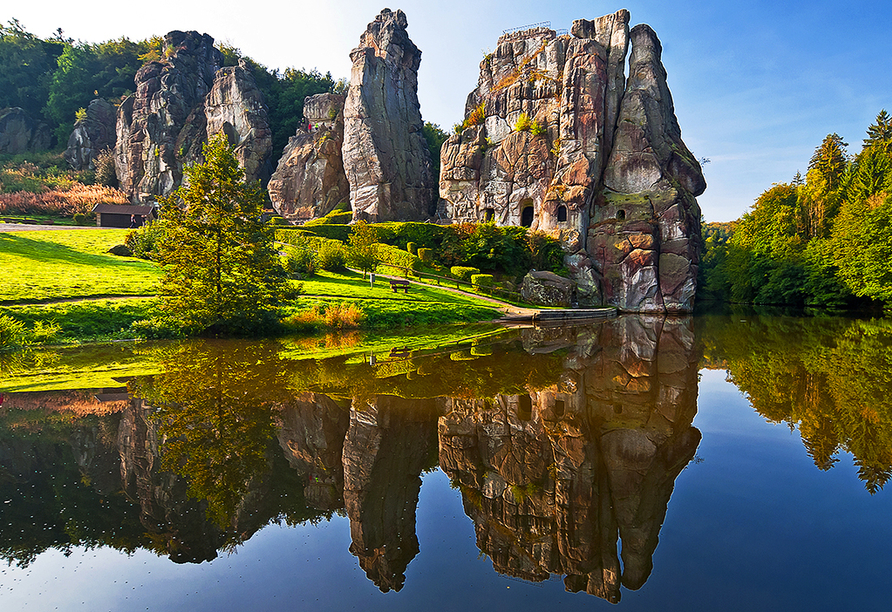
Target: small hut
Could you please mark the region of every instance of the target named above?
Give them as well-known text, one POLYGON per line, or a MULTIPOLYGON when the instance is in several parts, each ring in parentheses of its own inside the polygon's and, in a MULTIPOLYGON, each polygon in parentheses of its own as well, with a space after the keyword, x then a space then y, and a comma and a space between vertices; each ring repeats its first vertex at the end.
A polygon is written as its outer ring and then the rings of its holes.
POLYGON ((157 217, 156 207, 152 205, 132 205, 98 204, 91 210, 96 216, 97 227, 126 228, 137 228, 157 217))

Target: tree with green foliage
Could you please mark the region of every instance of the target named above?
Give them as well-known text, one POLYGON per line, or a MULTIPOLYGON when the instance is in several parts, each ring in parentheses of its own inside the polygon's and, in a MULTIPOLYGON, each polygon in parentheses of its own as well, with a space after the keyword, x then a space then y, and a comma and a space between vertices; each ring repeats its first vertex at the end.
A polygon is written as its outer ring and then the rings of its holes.
POLYGON ((871 147, 878 146, 887 151, 892 147, 892 118, 884 108, 877 115, 875 123, 871 125, 867 128, 867 136, 862 143, 865 149, 871 147))
POLYGON ((43 40, 27 31, 18 20, 13 19, 6 25, 0 25, 0 108, 11 107, 20 107, 35 119, 42 118, 42 111, 47 100, 50 78, 56 64, 56 60, 64 50, 66 44, 58 40, 43 40))
POLYGON ((440 154, 442 146, 448 137, 448 134, 441 129, 439 125, 429 122, 425 122, 422 129, 422 133, 427 144, 431 159, 432 176, 439 177, 440 163, 440 154))
POLYGON ((377 244, 379 239, 377 229, 363 220, 359 220, 353 227, 348 240, 348 256, 351 264, 363 271, 364 277, 367 273, 374 273, 378 265, 378 251, 377 244))
POLYGON ((833 133, 826 136, 811 158, 807 175, 805 198, 800 207, 807 237, 825 237, 829 234, 830 221, 838 212, 843 193, 844 177, 849 164, 845 147, 848 146, 838 134, 833 133))
POLYGON ((186 167, 186 183, 170 196, 162 199, 161 221, 165 230, 158 245, 158 259, 165 272, 161 289, 161 308, 165 317, 176 322, 186 334, 254 334, 262 332, 273 324, 276 310, 287 293, 286 277, 273 242, 273 229, 261 221, 264 195, 259 185, 244 183, 244 171, 239 167, 232 148, 223 134, 213 137, 204 147, 205 163, 186 167))

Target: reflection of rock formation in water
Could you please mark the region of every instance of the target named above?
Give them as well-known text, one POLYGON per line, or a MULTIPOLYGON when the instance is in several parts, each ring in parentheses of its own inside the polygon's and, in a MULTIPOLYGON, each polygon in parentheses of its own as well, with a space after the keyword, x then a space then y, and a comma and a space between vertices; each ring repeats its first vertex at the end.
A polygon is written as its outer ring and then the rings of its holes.
POLYGON ((193 562, 210 561, 216 557, 220 538, 220 530, 206 519, 203 504, 187 495, 188 482, 183 478, 159 469, 161 455, 157 433, 158 423, 149 421, 153 408, 140 399, 134 398, 122 414, 118 434, 118 447, 121 461, 120 465, 123 488, 127 495, 139 504, 141 521, 147 530, 161 539, 171 559, 177 562, 193 562))
POLYGON ((305 477, 304 494, 309 504, 321 510, 334 510, 343 507, 343 497, 344 477, 342 459, 344 441, 350 420, 349 410, 341 408, 330 398, 321 394, 307 393, 285 405, 281 413, 281 427, 278 434, 279 442, 291 467, 305 477))
POLYGON ((401 589, 405 579, 404 570, 419 551, 415 528, 415 513, 421 484, 420 473, 429 464, 435 448, 435 402, 431 400, 406 400, 394 397, 379 396, 370 401, 356 399, 350 413, 350 422, 343 448, 344 482, 344 500, 350 523, 352 542, 350 550, 359 560, 368 577, 384 592, 401 589))
POLYGON ((690 425, 696 411, 697 359, 689 321, 646 317, 623 317, 603 325, 562 339, 569 331, 531 332, 541 337, 532 343, 543 347, 572 346, 565 375, 557 386, 528 395, 501 396, 494 400, 451 401, 450 412, 439 420, 440 466, 461 486, 466 511, 476 524, 478 546, 491 557, 497 571, 530 580, 544 580, 551 574, 566 574, 565 585, 570 592, 584 590, 613 602, 620 601, 620 584, 635 590, 644 584, 652 568, 652 557, 676 476, 693 456, 701 435, 690 425), (622 539, 622 570, 617 555, 617 539, 622 539))

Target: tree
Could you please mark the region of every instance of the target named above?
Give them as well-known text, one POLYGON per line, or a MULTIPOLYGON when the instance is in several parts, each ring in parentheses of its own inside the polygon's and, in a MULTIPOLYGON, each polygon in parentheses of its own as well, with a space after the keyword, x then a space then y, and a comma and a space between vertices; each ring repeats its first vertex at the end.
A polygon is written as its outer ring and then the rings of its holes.
POLYGON ((892 145, 892 119, 884 108, 882 109, 876 117, 876 122, 867 128, 867 138, 864 139, 863 144, 864 148, 878 146, 888 151, 892 145))
POLYGON ((377 268, 378 263, 377 254, 378 233, 376 228, 362 219, 355 224, 349 237, 348 256, 351 264, 363 271, 364 277, 366 272, 374 272, 377 268))
POLYGON ((845 174, 848 167, 848 160, 845 147, 849 145, 837 134, 833 133, 826 136, 811 158, 807 174, 806 199, 802 211, 808 238, 827 237, 830 221, 838 211, 842 195, 845 174))
POLYGON ((432 174, 435 178, 439 176, 440 162, 440 156, 442 145, 448 139, 448 134, 441 129, 439 125, 429 122, 425 122, 422 129, 422 133, 425 139, 431 158, 431 162, 432 174))
POLYGON ((273 244, 272 228, 261 222, 264 195, 257 184, 244 184, 244 171, 239 167, 232 148, 223 134, 218 134, 204 146, 205 163, 186 167, 186 183, 170 196, 162 199, 161 220, 166 230, 158 247, 158 256, 165 272, 161 290, 161 308, 165 316, 176 323, 186 334, 217 333, 253 334, 261 332, 272 324, 276 308, 287 293, 286 277, 273 244))

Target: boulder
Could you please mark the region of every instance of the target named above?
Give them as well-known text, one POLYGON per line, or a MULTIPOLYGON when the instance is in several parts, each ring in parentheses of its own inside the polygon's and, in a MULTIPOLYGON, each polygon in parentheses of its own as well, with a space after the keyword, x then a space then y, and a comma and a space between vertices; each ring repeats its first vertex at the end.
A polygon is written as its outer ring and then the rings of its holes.
POLYGON ((524 277, 521 288, 521 294, 524 300, 538 305, 558 307, 570 307, 576 304, 577 298, 577 284, 573 281, 548 271, 531 271, 524 277))
POLYGON ((422 132, 423 123, 417 96, 417 73, 421 59, 421 52, 410 39, 406 31, 408 23, 404 12, 383 9, 362 35, 359 44, 350 54, 352 65, 350 83, 344 109, 344 125, 343 162, 350 189, 351 204, 355 218, 381 222, 395 220, 422 220, 432 216, 435 196, 428 148, 422 132))
POLYGON ((700 212, 695 199, 706 187, 698 162, 683 143, 661 59, 661 45, 651 27, 642 24, 629 30, 630 12, 623 10, 596 19, 575 21, 568 36, 543 27, 502 35, 494 52, 481 61, 478 85, 467 99, 463 132, 450 136, 442 148, 439 190, 444 214, 455 222, 491 220, 500 225, 523 225, 561 238, 565 251, 565 263, 577 285, 581 305, 605 304, 636 312, 684 312, 692 310, 700 245, 699 224, 700 212), (623 68, 631 44, 628 79, 623 68))
POLYGON ((46 124, 34 120, 21 107, 0 109, 0 153, 14 155, 28 152, 41 151, 49 149, 51 137, 50 130, 46 124))
POLYGON ((325 93, 307 97, 304 103, 304 114, 307 124, 298 128, 296 135, 291 138, 268 185, 271 202, 277 213, 290 220, 301 222, 326 215, 340 203, 349 201, 350 187, 344 170, 341 152, 344 134, 343 111, 345 96, 325 93))
POLYGON ((107 149, 114 148, 116 139, 116 109, 112 104, 100 97, 91 101, 86 109, 86 116, 76 123, 68 141, 64 156, 70 167, 76 171, 95 170, 94 161, 100 152, 107 149))

